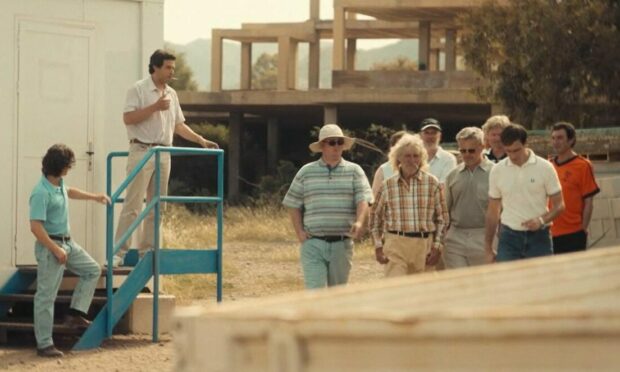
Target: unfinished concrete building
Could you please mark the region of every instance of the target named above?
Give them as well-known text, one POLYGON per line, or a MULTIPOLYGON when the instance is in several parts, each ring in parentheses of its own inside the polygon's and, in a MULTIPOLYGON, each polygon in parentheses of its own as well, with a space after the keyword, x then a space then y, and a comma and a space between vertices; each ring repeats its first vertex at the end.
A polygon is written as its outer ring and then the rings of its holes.
POLYGON ((480 101, 470 90, 477 82, 473 72, 464 70, 457 44, 459 32, 456 20, 459 14, 482 4, 483 0, 333 0, 334 20, 320 20, 320 0, 309 0, 310 18, 304 22, 292 23, 245 24, 239 29, 213 29, 212 37, 211 91, 207 92, 179 92, 184 111, 199 113, 204 117, 212 113, 222 114, 230 129, 228 184, 229 197, 236 198, 239 194, 240 160, 243 152, 241 140, 244 127, 252 125, 266 128, 266 172, 273 172, 277 164, 281 137, 288 136, 289 131, 301 128, 305 130, 322 123, 338 123, 346 127, 365 126, 374 123, 395 127, 405 126, 415 130, 420 120, 429 116, 437 118, 443 123, 450 138, 463 125, 480 124, 491 114, 492 104, 480 101), (356 70, 356 56, 358 41, 365 39, 418 39, 418 71, 402 71, 356 70), (278 57, 277 90, 252 90, 252 50, 255 43, 277 43, 278 57), (239 90, 222 90, 223 56, 223 40, 240 42, 241 76, 239 90), (333 51, 331 89, 319 88, 321 40, 331 40, 333 51), (307 75, 308 88, 301 90, 296 88, 299 44, 308 43, 309 59, 307 75))

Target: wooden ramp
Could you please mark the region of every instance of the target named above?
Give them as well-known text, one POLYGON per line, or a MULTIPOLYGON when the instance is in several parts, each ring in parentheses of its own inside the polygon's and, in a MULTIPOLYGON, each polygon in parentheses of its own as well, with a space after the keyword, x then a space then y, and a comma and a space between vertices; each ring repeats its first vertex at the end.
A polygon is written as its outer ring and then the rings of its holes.
POLYGON ((450 370, 472 371, 495 370, 509 371, 540 370, 551 371, 618 370, 620 363, 620 246, 579 253, 378 281, 374 283, 226 304, 213 309, 188 308, 177 311, 175 343, 178 355, 176 371, 373 371, 450 370))

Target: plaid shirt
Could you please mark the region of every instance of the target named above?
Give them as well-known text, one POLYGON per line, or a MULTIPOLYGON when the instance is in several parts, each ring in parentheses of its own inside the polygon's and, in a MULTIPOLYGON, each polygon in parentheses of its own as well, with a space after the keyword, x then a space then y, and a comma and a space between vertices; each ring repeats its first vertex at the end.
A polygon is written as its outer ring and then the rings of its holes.
POLYGON ((441 246, 444 234, 449 218, 444 193, 437 178, 423 171, 419 171, 417 175, 408 181, 402 178, 400 173, 391 177, 384 181, 381 189, 377 195, 376 202, 371 208, 369 225, 376 247, 382 246, 382 241, 384 230, 406 232, 434 232, 434 246, 441 246))

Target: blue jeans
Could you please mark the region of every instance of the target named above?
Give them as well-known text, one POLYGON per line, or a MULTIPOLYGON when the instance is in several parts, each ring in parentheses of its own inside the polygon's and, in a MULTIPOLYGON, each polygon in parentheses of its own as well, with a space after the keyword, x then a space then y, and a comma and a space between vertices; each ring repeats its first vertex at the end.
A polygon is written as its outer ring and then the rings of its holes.
POLYGON ((520 231, 514 230, 505 225, 501 225, 500 230, 498 249, 496 260, 498 262, 551 255, 553 254, 553 246, 549 228, 546 227, 536 231, 520 231))
MULTIPOLYGON (((35 245, 35 255, 38 263, 37 272, 37 287, 34 300, 34 317, 35 335, 37 342, 37 347, 41 349, 53 345, 52 334, 54 315, 54 304, 64 273, 65 265, 61 265, 50 251, 38 242, 35 245)), ((67 253, 66 268, 79 276, 79 280, 73 294, 70 307, 85 313, 88 312, 98 281, 101 275, 101 268, 86 251, 73 241, 62 244, 56 241, 67 253)))

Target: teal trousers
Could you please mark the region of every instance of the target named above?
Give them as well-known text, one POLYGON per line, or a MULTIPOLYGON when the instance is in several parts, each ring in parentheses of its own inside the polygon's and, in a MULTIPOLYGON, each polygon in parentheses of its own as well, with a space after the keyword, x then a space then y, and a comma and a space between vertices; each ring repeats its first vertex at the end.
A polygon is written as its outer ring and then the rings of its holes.
POLYGON ((323 288, 327 286, 333 286, 347 283, 352 264, 353 246, 353 242, 349 239, 330 243, 316 238, 311 238, 304 241, 302 245, 300 257, 304 278, 305 288, 311 289, 323 288))

